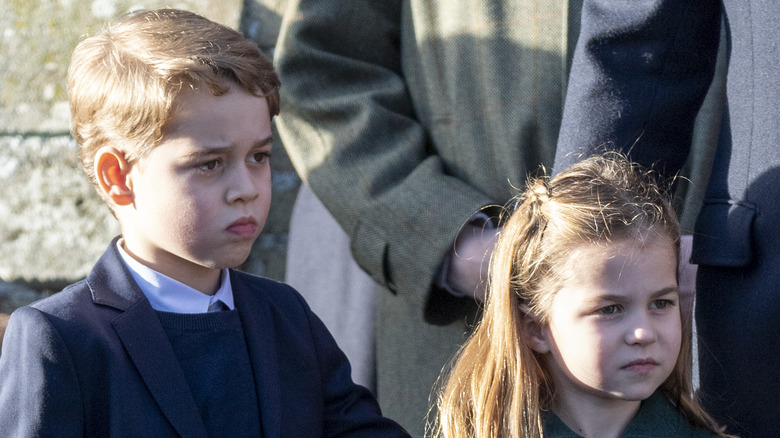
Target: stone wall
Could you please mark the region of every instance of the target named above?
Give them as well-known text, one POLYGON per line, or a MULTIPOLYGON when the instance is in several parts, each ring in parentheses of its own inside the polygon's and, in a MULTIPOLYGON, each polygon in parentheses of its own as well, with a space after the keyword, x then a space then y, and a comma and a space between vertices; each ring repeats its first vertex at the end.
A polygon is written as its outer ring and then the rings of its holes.
MULTIPOLYGON (((57 291, 67 284, 84 277, 112 238, 119 232, 118 225, 81 171, 76 154, 76 146, 70 135, 66 83, 67 68, 72 50, 83 35, 93 33, 104 24, 132 8, 175 7, 194 11, 214 20, 240 30, 271 57, 285 0, 190 0, 168 1, 76 0, 3 0, 0 10, 0 167, 0 319, 15 308, 57 291)), ((289 217, 300 180, 281 147, 275 147, 273 161, 273 204, 264 231, 242 269, 279 280, 283 279, 289 217)))

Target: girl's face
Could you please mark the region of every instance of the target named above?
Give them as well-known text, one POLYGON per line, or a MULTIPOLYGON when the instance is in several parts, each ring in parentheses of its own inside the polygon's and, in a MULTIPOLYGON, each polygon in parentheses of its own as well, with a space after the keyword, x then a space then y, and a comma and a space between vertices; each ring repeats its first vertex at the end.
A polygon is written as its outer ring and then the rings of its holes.
POLYGON ((657 237, 641 247, 632 241, 620 241, 597 247, 588 245, 575 249, 569 259, 567 277, 551 304, 548 324, 540 326, 532 344, 535 350, 544 354, 547 367, 553 377, 557 399, 565 406, 574 403, 602 403, 609 401, 628 401, 637 403, 647 398, 664 382, 674 369, 681 348, 681 326, 676 275, 677 259, 672 242, 667 237, 657 237))

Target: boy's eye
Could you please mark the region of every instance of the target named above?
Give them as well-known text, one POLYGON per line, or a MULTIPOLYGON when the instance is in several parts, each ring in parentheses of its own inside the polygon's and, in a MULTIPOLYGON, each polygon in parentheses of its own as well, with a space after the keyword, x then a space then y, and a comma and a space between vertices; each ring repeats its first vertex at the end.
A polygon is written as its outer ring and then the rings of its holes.
POLYGON ((257 152, 252 155, 252 157, 253 161, 257 163, 263 163, 268 160, 269 160, 271 156, 271 152, 257 152))
POLYGON ((213 160, 206 162, 202 163, 197 166, 198 169, 204 171, 212 171, 217 167, 219 163, 218 160, 213 160))

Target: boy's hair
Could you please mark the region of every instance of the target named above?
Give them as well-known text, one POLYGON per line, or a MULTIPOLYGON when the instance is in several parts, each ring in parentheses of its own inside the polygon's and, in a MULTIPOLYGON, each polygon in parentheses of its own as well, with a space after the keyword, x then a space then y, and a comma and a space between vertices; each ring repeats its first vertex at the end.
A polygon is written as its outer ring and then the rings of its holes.
MULTIPOLYGON (((643 170, 618 152, 607 152, 602 155, 585 159, 551 179, 545 177, 529 180, 524 192, 519 195, 501 231, 491 258, 489 286, 483 317, 473 334, 461 349, 438 397, 438 419, 433 428, 434 435, 476 437, 542 437, 541 410, 551 410, 555 393, 553 382, 540 355, 531 349, 524 331, 523 317, 528 312, 542 324, 548 323, 550 305, 564 278, 562 267, 569 262, 571 250, 581 245, 602 245, 629 240, 641 246, 659 237, 667 238, 679 253, 679 226, 670 198, 651 172, 643 170)), ((661 386, 663 392, 691 424, 714 433, 720 433, 714 422, 694 400, 691 379, 691 322, 681 313, 683 331, 680 355, 671 374, 661 386)))
POLYGON ((80 42, 74 50, 68 74, 68 90, 72 120, 72 134, 79 145, 82 165, 91 182, 97 184, 93 163, 97 150, 104 145, 111 145, 122 151, 129 163, 135 163, 159 143, 176 108, 177 98, 184 90, 205 86, 216 96, 228 93, 230 85, 236 85, 256 96, 267 98, 271 118, 279 112, 279 81, 270 61, 266 59, 257 46, 236 31, 191 12, 171 9, 127 13, 115 23, 106 25, 101 32, 80 42))

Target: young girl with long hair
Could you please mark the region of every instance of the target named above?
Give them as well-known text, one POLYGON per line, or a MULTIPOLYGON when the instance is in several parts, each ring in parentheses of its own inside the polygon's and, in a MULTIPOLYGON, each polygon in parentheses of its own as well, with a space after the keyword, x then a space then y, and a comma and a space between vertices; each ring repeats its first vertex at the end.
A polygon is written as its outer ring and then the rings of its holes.
POLYGON ((616 152, 583 160, 553 178, 531 179, 504 223, 491 258, 488 292, 482 319, 457 356, 451 369, 443 378, 438 400, 438 419, 432 430, 433 436, 489 438, 500 437, 673 437, 726 436, 695 401, 691 380, 691 321, 680 311, 677 278, 680 239, 677 219, 666 192, 650 171, 643 170, 616 152))

